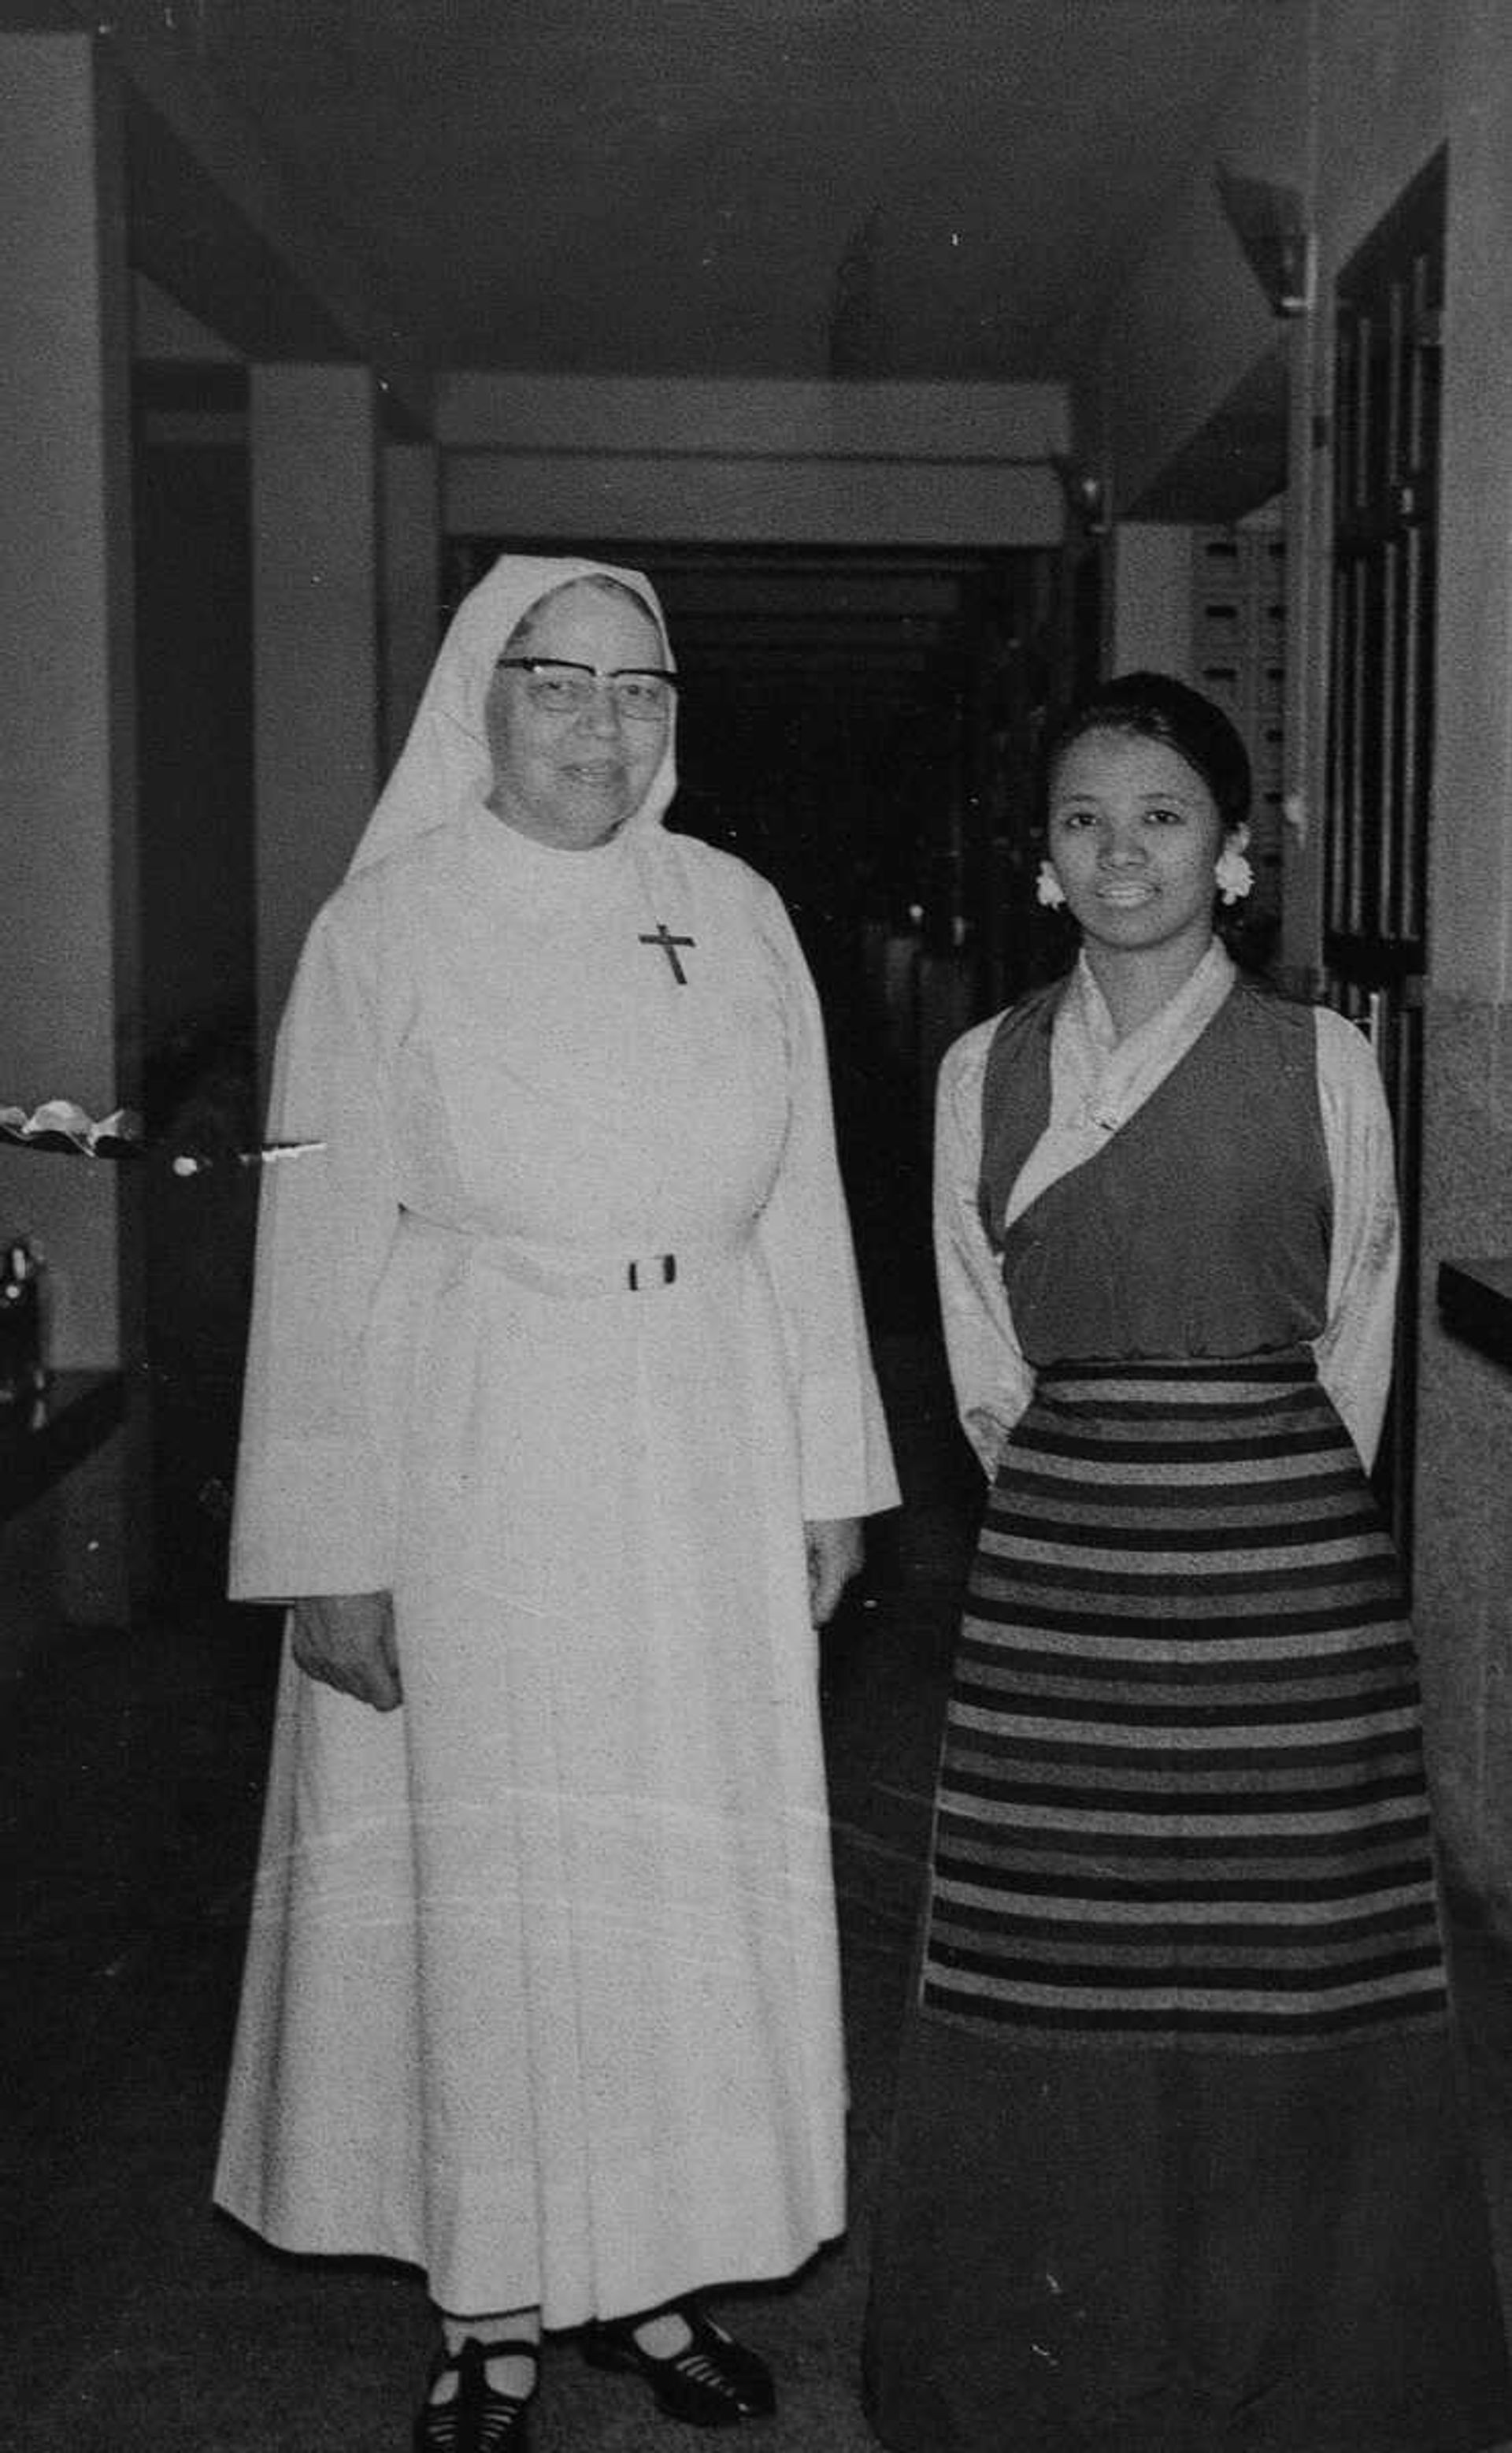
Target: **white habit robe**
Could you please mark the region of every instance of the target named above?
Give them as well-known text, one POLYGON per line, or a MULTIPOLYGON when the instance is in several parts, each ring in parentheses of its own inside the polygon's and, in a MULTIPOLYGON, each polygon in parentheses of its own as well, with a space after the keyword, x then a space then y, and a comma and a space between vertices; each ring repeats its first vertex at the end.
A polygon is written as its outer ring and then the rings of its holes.
POLYGON ((647 820, 589 852, 553 850, 502 824, 472 789, 356 868, 311 931, 282 1033, 273 1133, 326 1146, 271 1169, 265 1198, 233 1551, 233 1591, 243 1598, 392 1589, 405 1704, 385 1716, 284 1665, 262 1856, 216 2192, 222 2205, 282 2247, 414 2261, 441 2306, 463 2313, 539 2303, 549 2327, 627 2313, 717 2281, 786 2275, 843 2226, 845 2093, 830 1862, 802 1524, 890 1506, 897 1496, 865 1333, 834 1156, 821 1022, 810 982, 778 896, 739 861, 647 820))

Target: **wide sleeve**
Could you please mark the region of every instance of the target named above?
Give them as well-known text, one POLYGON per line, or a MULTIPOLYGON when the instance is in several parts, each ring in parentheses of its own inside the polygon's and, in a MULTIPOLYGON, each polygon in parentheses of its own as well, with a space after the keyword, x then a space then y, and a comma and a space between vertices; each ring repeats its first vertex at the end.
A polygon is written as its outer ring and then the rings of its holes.
POLYGON ((1391 1124, 1383 1086, 1372 1053, 1357 1029, 1333 1011, 1321 1007, 1315 1015, 1318 1090, 1333 1191, 1333 1226, 1325 1328, 1315 1347, 1319 1375, 1367 1467, 1373 1462, 1381 1432, 1392 1367, 1400 1243, 1391 1124))
POLYGON ((761 922, 777 965, 788 1059, 788 1122, 780 1167, 756 1231, 771 1277, 797 1396, 803 1513, 807 1520, 849 1518, 896 1506, 900 1496, 870 1353, 835 1146, 823 1021, 810 975, 785 910, 773 892, 761 922))
POLYGON ((996 1020, 977 1027, 950 1047, 943 1063, 937 1087, 933 1210, 936 1261, 946 1350, 961 1423, 989 1478, 994 1475, 1005 1442, 1033 1395, 1033 1372, 1018 1346, 1001 1269, 982 1224, 978 1198, 982 1138, 981 1101, 986 1055, 996 1020))
POLYGON ((364 1338, 377 1282, 396 1232, 398 1212, 370 960, 327 907, 307 942, 278 1038, 269 1122, 273 1142, 319 1142, 323 1148, 272 1163, 265 1169, 230 1556, 230 1592, 237 1599, 288 1599, 308 1594, 385 1589, 392 1579, 391 1507, 365 1385, 364 1338))

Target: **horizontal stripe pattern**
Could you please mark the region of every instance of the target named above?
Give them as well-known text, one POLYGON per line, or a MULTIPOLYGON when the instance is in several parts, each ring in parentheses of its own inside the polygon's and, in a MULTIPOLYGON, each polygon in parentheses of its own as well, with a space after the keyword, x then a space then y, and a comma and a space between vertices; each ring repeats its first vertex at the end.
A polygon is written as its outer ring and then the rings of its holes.
POLYGON ((1447 2004, 1422 1764, 1417 1673, 1394 1555, 1357 1457, 1304 1353, 1249 1362, 1064 1366, 1045 1374, 1008 1447, 985 1513, 956 1662, 942 1756, 922 1980, 925 2011, 1039 2042, 1058 2038, 1277 2049, 1442 2021, 1447 2004))

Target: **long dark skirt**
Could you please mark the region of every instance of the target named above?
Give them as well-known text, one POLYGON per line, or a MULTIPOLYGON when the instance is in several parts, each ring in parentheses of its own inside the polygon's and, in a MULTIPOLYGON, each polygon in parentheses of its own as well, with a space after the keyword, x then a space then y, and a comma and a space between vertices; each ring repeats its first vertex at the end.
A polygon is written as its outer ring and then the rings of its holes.
POLYGON ((1303 1355, 1244 1366, 1073 1366, 1044 1377, 994 1485, 968 1594, 943 1752, 919 1989, 905 2036, 892 2157, 883 2186, 866 2346, 867 2405, 884 2443, 908 2453, 1476 2453, 1512 2434, 1512 2405, 1482 2194, 1459 2099, 1435 1889, 1412 1649, 1393 1558, 1353 1448, 1303 1355))

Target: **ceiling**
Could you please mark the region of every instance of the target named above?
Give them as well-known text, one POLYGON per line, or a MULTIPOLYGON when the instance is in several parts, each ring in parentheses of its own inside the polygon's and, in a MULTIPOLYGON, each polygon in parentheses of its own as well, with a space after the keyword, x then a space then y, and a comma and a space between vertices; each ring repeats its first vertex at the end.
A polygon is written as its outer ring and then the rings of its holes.
POLYGON ((1171 192, 1190 176, 1219 93, 1238 76, 1279 0, 118 0, 107 22, 133 41, 170 46, 227 98, 311 215, 363 266, 395 334, 431 366, 648 376, 818 378, 833 373, 917 380, 1057 379, 1134 261, 1171 192))
MULTIPOLYGON (((360 279, 380 334, 419 368, 726 379, 1067 380, 1176 191, 1208 166, 1210 121, 1285 0, 115 0, 107 22, 128 49, 160 53, 210 88, 299 216, 360 279)), ((910 833, 951 792, 956 759, 939 686, 963 640, 989 634, 1011 652, 1026 577, 1021 556, 759 549, 735 537, 711 551, 617 536, 600 543, 656 575, 687 682, 682 765, 698 823, 782 871, 795 905, 826 900, 813 866, 850 860, 885 799, 910 833)), ((135 170, 135 209, 158 279, 188 305, 208 254, 231 267, 249 353, 262 354, 256 318, 281 289, 276 269, 177 176, 166 126, 150 118, 135 170)), ((328 355, 334 333, 311 295, 298 347, 328 355)), ((453 543, 453 588, 498 547, 453 543)))

